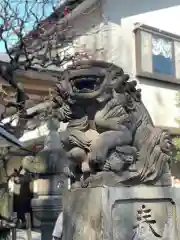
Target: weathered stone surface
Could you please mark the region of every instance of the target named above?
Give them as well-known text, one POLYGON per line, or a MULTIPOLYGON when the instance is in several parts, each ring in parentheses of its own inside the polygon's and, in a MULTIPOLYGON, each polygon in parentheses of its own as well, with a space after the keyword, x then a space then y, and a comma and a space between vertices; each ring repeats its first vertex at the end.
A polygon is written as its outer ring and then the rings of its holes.
POLYGON ((170 188, 140 186, 138 187, 102 187, 83 189, 78 189, 67 192, 64 199, 64 229, 63 240, 75 239, 82 240, 133 240, 144 239, 153 240, 157 239, 172 240, 176 240, 180 239, 180 213, 180 193, 178 189, 170 188))
POLYGON ((63 204, 64 208, 64 239, 85 240, 83 239, 92 240, 98 240, 102 239, 102 232, 101 234, 102 226, 102 221, 103 217, 102 214, 103 212, 102 199, 104 188, 96 188, 92 189, 88 189, 74 190, 65 195, 63 204))

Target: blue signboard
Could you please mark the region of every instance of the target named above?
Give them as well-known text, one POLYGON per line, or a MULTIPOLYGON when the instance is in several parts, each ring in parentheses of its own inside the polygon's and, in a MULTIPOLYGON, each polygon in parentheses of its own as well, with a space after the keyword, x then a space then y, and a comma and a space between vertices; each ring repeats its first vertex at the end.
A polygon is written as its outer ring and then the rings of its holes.
POLYGON ((152 63, 153 71, 154 73, 158 73, 166 75, 169 75, 173 77, 175 76, 175 68, 173 58, 173 51, 172 53, 173 46, 172 41, 160 37, 154 36, 152 36, 152 63))

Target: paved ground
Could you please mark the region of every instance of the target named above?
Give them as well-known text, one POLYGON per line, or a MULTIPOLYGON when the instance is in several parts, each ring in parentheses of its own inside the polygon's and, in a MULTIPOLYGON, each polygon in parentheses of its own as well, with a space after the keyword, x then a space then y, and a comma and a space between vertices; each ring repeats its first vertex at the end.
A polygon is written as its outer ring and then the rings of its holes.
MULTIPOLYGON (((27 231, 23 230, 21 230, 17 229, 16 235, 17 233, 17 238, 15 239, 20 240, 28 240, 27 235, 27 231)), ((33 231, 31 232, 32 234, 32 240, 41 240, 41 234, 38 232, 33 231)))

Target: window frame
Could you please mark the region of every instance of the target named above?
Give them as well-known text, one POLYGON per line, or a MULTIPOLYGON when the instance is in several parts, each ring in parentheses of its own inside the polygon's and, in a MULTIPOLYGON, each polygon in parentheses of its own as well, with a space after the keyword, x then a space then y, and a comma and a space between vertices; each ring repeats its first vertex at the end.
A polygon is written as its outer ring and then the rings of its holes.
POLYGON ((135 33, 135 51, 136 59, 136 77, 143 78, 143 77, 151 79, 156 80, 173 83, 178 84, 180 85, 180 78, 179 78, 164 74, 144 71, 142 68, 141 61, 142 61, 141 57, 142 55, 141 36, 141 32, 146 32, 151 34, 155 36, 162 37, 165 39, 172 41, 172 54, 174 69, 176 75, 176 68, 175 49, 175 41, 178 42, 180 42, 180 36, 178 35, 173 34, 159 29, 146 25, 135 24, 134 35, 135 33))

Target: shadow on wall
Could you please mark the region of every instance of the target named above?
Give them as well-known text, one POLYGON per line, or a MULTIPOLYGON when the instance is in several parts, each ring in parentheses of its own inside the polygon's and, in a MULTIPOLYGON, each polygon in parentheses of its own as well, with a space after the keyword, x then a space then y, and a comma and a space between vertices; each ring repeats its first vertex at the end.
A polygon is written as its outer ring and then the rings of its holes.
MULTIPOLYGON (((175 84, 168 83, 160 81, 153 79, 155 80, 151 79, 150 80, 148 79, 142 79, 142 78, 139 80, 140 84, 141 84, 154 87, 155 85, 158 89, 159 88, 170 90, 168 89, 173 90, 177 91, 177 85, 175 84)), ((180 87, 179 88, 180 90, 180 87)))
POLYGON ((156 94, 156 100, 158 104, 159 105, 163 107, 165 105, 163 99, 161 95, 161 92, 157 91, 156 94))
POLYGON ((155 103, 156 103, 154 107, 153 106, 153 110, 154 122, 158 124, 156 125, 160 125, 160 126, 165 124, 166 126, 166 121, 167 117, 166 108, 165 102, 162 95, 161 90, 157 90, 156 92, 155 90, 155 103))
POLYGON ((142 79, 139 79, 140 86, 142 89, 142 97, 144 93, 146 94, 144 98, 145 100, 145 105, 147 102, 147 105, 151 111, 150 112, 152 115, 153 120, 156 125, 161 126, 169 127, 173 128, 177 128, 178 126, 176 119, 178 112, 176 97, 176 94, 178 90, 178 87, 180 91, 180 86, 173 84, 151 79, 146 79, 140 78, 142 79), (143 91, 143 87, 144 89, 146 91, 143 91))

